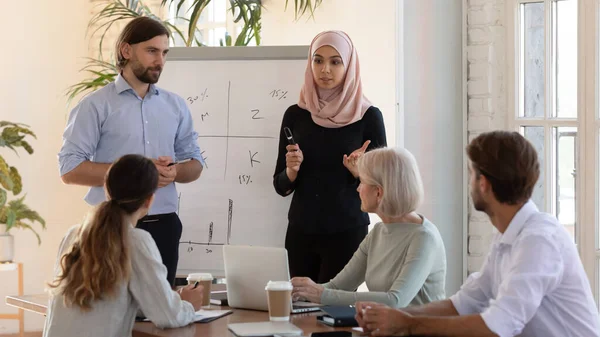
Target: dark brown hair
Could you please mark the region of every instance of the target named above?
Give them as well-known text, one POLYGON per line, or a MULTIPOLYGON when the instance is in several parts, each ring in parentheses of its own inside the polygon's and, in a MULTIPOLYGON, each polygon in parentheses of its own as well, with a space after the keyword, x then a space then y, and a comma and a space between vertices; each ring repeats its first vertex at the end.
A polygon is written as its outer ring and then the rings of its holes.
POLYGON ((170 38, 170 31, 158 20, 148 17, 137 17, 128 23, 119 36, 116 43, 116 64, 120 71, 123 69, 127 63, 127 59, 124 58, 121 52, 121 46, 125 43, 132 45, 150 40, 157 36, 165 35, 170 38))
POLYGON ((129 280, 131 268, 129 251, 128 232, 130 224, 125 222, 125 216, 133 213, 140 209, 156 190, 158 185, 158 171, 152 161, 140 155, 125 155, 116 161, 110 168, 106 175, 105 185, 109 200, 100 204, 91 220, 80 227, 77 238, 75 239, 69 252, 62 256, 60 263, 62 271, 50 286, 63 296, 65 306, 69 307, 75 305, 86 311, 90 309, 93 302, 114 295, 120 282, 129 280))
POLYGON ((478 180, 481 174, 490 182, 494 195, 499 202, 512 205, 527 201, 531 196, 535 185, 540 175, 539 163, 536 151, 530 142, 517 132, 499 131, 494 131, 481 134, 471 141, 466 150, 478 180))

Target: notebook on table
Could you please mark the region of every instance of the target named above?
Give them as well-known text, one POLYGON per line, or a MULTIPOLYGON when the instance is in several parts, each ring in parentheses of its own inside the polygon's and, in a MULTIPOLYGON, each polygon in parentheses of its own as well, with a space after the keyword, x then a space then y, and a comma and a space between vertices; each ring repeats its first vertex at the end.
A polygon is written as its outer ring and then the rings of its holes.
POLYGON ((327 325, 337 327, 357 327, 358 323, 355 318, 356 310, 354 306, 325 306, 320 309, 324 312, 324 315, 317 316, 317 321, 321 322, 327 325))

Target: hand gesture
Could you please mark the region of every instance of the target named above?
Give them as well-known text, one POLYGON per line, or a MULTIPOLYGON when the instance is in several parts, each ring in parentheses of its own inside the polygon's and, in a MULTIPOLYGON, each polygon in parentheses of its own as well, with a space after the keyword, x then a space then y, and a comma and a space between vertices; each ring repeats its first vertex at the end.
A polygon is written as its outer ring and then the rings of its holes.
POLYGON ((193 284, 191 284, 186 286, 179 289, 178 292, 180 295, 181 299, 186 301, 192 304, 196 312, 201 309, 203 298, 203 285, 198 285, 195 289, 193 284))
POLYGON ((321 296, 323 292, 324 288, 322 285, 316 283, 307 277, 295 277, 291 279, 291 281, 293 286, 292 297, 295 300, 302 300, 317 303, 321 303, 321 296))
POLYGON ((286 154, 286 167, 292 170, 297 173, 299 171, 301 164, 303 160, 303 154, 298 145, 299 144, 296 144, 292 145, 287 145, 285 150, 289 151, 286 154))
POLYGON ((290 182, 294 182, 298 175, 299 169, 300 171, 300 166, 303 160, 303 154, 297 143, 293 145, 287 145, 286 148, 287 151, 286 156, 286 173, 290 182))
POLYGON ((411 315, 400 310, 391 308, 384 305, 370 302, 358 302, 356 306, 357 313, 356 317, 357 321, 365 333, 370 333, 371 336, 406 336, 411 335, 412 321, 412 317, 411 315))
POLYGON ((384 305, 379 303, 373 302, 357 302, 355 306, 356 308, 356 313, 355 318, 360 326, 366 334, 370 334, 370 332, 366 327, 364 323, 363 315, 365 312, 367 308, 372 308, 381 306, 385 306, 384 305))
POLYGON ((365 152, 371 141, 367 139, 361 148, 355 150, 349 155, 344 155, 343 158, 343 164, 352 174, 355 178, 358 177, 358 169, 357 164, 358 160, 365 152))
POLYGON ((172 158, 168 156, 161 156, 156 159, 152 159, 159 173, 159 178, 158 187, 161 188, 170 184, 174 181, 177 174, 177 165, 167 166, 173 162, 172 158))

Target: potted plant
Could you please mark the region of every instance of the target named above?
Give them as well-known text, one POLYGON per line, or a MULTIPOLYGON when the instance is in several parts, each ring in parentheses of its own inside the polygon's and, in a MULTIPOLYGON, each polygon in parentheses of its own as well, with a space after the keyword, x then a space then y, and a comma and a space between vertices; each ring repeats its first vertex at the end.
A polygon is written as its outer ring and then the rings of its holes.
MULTIPOLYGON (((12 228, 27 229, 32 230, 38 240, 38 244, 41 244, 41 239, 39 235, 31 225, 36 221, 41 224, 42 229, 45 229, 45 221, 37 212, 30 209, 24 202, 25 195, 18 197, 22 190, 22 182, 21 177, 16 167, 9 165, 0 153, 0 263, 8 262, 12 262, 14 254, 14 238, 9 232, 12 228), (8 200, 9 192, 17 199, 8 200)), ((32 146, 24 139, 28 136, 35 138, 35 134, 31 131, 27 125, 5 121, 0 121, 0 148, 6 147, 12 150, 18 155, 18 148, 24 149, 27 153, 32 154, 33 150, 32 146)))

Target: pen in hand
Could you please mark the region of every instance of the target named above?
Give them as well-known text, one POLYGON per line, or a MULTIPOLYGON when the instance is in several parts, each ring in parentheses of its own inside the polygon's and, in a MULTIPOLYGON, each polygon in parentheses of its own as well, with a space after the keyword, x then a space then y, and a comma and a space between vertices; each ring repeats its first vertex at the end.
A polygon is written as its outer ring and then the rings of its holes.
MULTIPOLYGON (((291 131, 288 127, 284 127, 284 133, 288 141, 288 144, 291 145, 296 145, 296 143, 294 139, 291 131)), ((291 151, 297 151, 295 149, 291 151)))
POLYGON ((182 160, 174 162, 169 163, 167 166, 168 167, 179 164, 187 162, 191 160, 192 159, 186 159, 182 160))

